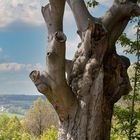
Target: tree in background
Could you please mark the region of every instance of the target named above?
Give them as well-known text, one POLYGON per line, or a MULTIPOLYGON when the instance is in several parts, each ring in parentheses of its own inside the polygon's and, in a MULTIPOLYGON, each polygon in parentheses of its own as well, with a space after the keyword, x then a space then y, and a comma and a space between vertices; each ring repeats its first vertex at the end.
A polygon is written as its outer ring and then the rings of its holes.
POLYGON ((18 118, 16 117, 14 117, 10 118, 6 116, 2 116, 0 119, 0 140, 30 140, 30 135, 28 133, 24 132, 20 122, 18 118))
POLYGON ((46 130, 42 136, 41 136, 40 140, 58 140, 58 131, 56 127, 52 126, 51 127, 47 129, 47 132, 46 130))
MULTIPOLYGON (((18 119, 19 118, 15 117, 10 118, 7 116, 2 116, 0 119, 0 140, 57 140, 58 136, 57 132, 58 132, 56 127, 55 126, 51 126, 47 128, 43 131, 43 134, 39 135, 41 136, 36 137, 32 135, 26 131, 25 125, 23 125, 23 121, 18 119)), ((32 121, 31 119, 30 121, 32 121)))
POLYGON ((36 86, 39 92, 45 95, 51 103, 58 114, 60 122, 59 131, 59 140, 109 140, 110 138, 111 121, 113 113, 114 104, 120 99, 122 95, 127 95, 131 88, 127 72, 127 68, 129 67, 130 63, 129 59, 123 56, 118 55, 116 51, 116 42, 126 27, 131 18, 140 15, 140 8, 137 3, 137 0, 114 0, 113 4, 109 10, 101 18, 96 18, 90 15, 84 2, 84 0, 67 0, 68 3, 74 15, 78 29, 78 33, 81 39, 74 57, 73 60, 65 60, 65 48, 66 37, 63 31, 63 17, 65 4, 66 0, 49 0, 49 4, 42 8, 42 13, 48 28, 48 46, 46 63, 47 61, 47 68, 45 72, 41 73, 38 71, 31 72, 30 77, 36 86), (67 73, 67 77, 65 76, 65 72, 67 73))
POLYGON ((129 140, 133 140, 136 139, 136 140, 140 139, 140 98, 140 19, 138 18, 134 19, 131 21, 137 23, 135 27, 133 28, 137 28, 136 37, 136 39, 135 40, 131 40, 124 34, 120 37, 119 42, 124 48, 125 46, 125 52, 131 54, 135 55, 136 59, 136 61, 131 67, 129 70, 129 74, 130 76, 131 82, 133 89, 131 93, 127 96, 126 96, 120 101, 123 103, 115 106, 115 111, 114 115, 115 119, 113 126, 113 134, 118 135, 118 139, 120 135, 121 136, 120 139, 125 138, 129 140))
POLYGON ((57 127, 58 120, 57 115, 53 110, 51 105, 45 100, 41 99, 43 98, 38 98, 34 103, 33 107, 31 108, 27 114, 27 117, 26 115, 24 122, 23 120, 23 124, 28 133, 34 136, 38 136, 37 137, 42 135, 45 131, 53 125, 56 127, 57 127))

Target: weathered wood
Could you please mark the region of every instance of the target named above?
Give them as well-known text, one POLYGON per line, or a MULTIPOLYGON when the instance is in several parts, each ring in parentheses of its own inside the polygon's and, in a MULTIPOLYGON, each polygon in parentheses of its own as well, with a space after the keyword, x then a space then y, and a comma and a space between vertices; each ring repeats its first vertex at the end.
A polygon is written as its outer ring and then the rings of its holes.
POLYGON ((46 59, 47 67, 45 72, 33 71, 30 75, 30 77, 36 86, 39 92, 45 95, 51 103, 58 114, 60 120, 59 135, 59 140, 109 140, 110 138, 111 121, 113 112, 114 103, 118 101, 122 96, 128 94, 131 88, 127 72, 127 69, 130 64, 129 59, 123 56, 119 56, 116 52, 115 44, 118 38, 121 34, 129 21, 131 16, 135 16, 140 15, 140 9, 135 0, 115 0, 112 6, 104 16, 98 19, 91 16, 88 11, 83 0, 67 0, 67 1, 71 8, 77 24, 79 34, 81 38, 81 42, 79 44, 73 60, 65 60, 65 47, 66 37, 63 31, 63 17, 65 4, 65 0, 50 0, 50 4, 42 8, 42 13, 48 28, 48 46, 46 59))
POLYGON ((76 23, 79 31, 83 32, 84 31, 88 28, 88 19, 92 18, 91 17, 90 13, 89 12, 86 7, 85 2, 84 4, 84 0, 67 0, 68 3, 72 10, 73 14, 75 18, 76 23), (82 17, 81 14, 81 10, 82 12, 82 17))
POLYGON ((65 0, 60 0, 56 1, 54 0, 50 0, 50 4, 44 7, 42 7, 42 13, 47 25, 48 29, 48 46, 46 56, 46 61, 47 67, 45 72, 41 74, 39 73, 41 72, 33 71, 30 75, 30 77, 35 84, 39 92, 40 92, 46 96, 52 104, 58 114, 59 117, 61 121, 67 120, 69 112, 71 112, 72 105, 76 105, 76 99, 70 88, 67 84, 65 76, 65 47, 66 37, 64 33, 62 32, 63 30, 63 26, 62 21, 63 23, 63 17, 65 2, 65 0))
POLYGON ((107 30, 109 34, 109 44, 110 44, 109 46, 110 48, 113 47, 119 37, 122 33, 126 27, 131 17, 137 16, 140 15, 140 7, 136 4, 137 0, 114 0, 114 2, 110 9, 107 11, 103 17, 101 17, 101 20, 107 30))

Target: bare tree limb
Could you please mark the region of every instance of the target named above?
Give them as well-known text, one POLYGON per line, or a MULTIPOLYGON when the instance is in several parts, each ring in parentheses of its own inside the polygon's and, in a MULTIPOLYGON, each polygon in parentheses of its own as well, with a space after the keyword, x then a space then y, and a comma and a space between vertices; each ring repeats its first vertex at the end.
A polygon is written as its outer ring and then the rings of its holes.
POLYGON ((60 119, 59 139, 68 140, 72 139, 77 140, 96 139, 100 140, 102 139, 109 140, 110 136, 111 120, 113 112, 113 105, 121 96, 127 94, 130 89, 130 85, 127 73, 127 69, 130 64, 129 60, 122 56, 117 55, 114 44, 126 26, 131 16, 136 16, 140 14, 138 5, 136 5, 136 0, 114 0, 113 6, 109 10, 104 17, 97 19, 90 15, 83 0, 67 0, 67 1, 71 8, 77 24, 78 32, 81 37, 81 41, 78 46, 78 49, 73 60, 65 60, 66 35, 63 32, 63 19, 65 3, 66 0, 49 0, 49 4, 42 8, 42 13, 48 29, 48 44, 46 58, 47 67, 45 72, 41 73, 38 71, 31 72, 30 77, 40 93, 44 94, 48 99, 55 109, 60 119), (109 49, 110 53, 107 53, 109 49))
POLYGON ((37 88, 38 91, 46 96, 55 109, 58 114, 61 121, 62 121, 66 120, 69 115, 69 111, 70 112, 73 105, 75 105, 76 102, 73 94, 72 93, 70 88, 69 88, 65 85, 56 86, 55 88, 53 87, 52 89, 52 84, 56 85, 55 84, 55 80, 54 82, 49 75, 45 72, 44 71, 41 75, 39 71, 32 71, 30 75, 30 77, 33 82, 37 88), (63 87, 60 87, 61 86, 63 87))
POLYGON ((76 21, 77 26, 79 31, 83 32, 84 31, 88 28, 89 21, 87 20, 89 19, 93 19, 93 18, 90 14, 83 0, 67 0, 68 3, 71 8, 76 21), (82 11, 82 16, 81 14, 82 11))
POLYGON ((119 37, 122 33, 127 25, 130 19, 131 18, 127 17, 125 19, 119 22, 118 23, 116 27, 113 27, 115 28, 111 31, 113 32, 110 32, 109 46, 109 47, 107 48, 112 49, 113 46, 115 46, 115 44, 119 37))
POLYGON ((136 0, 123 0, 125 1, 119 0, 114 0, 114 2, 112 6, 111 7, 101 19, 105 27, 108 31, 110 35, 110 47, 114 45, 118 38, 124 30, 128 23, 130 19, 130 17, 136 16, 140 15, 140 7, 136 4, 136 0))
POLYGON ((39 92, 40 92, 45 95, 52 104, 57 112, 60 119, 62 121, 66 120, 68 118, 70 111, 71 113, 72 106, 76 104, 76 99, 72 91, 68 85, 67 84, 65 76, 65 47, 66 37, 64 33, 63 32, 63 17, 65 2, 65 0, 50 0, 50 4, 44 7, 42 7, 42 13, 48 28, 48 44, 46 60, 47 66, 46 72, 42 74, 39 73, 41 72, 35 71, 31 72, 30 77, 36 86, 39 92))
POLYGON ((104 25, 110 33, 113 29, 118 23, 119 22, 126 19, 126 17, 137 16, 140 14, 139 11, 140 13, 140 7, 135 3, 129 0, 128 2, 128 0, 124 0, 122 3, 121 0, 114 0, 114 2, 110 9, 106 12, 104 16, 101 18, 104 25))
POLYGON ((48 43, 47 58, 46 62, 47 60, 47 71, 50 76, 51 74, 51 77, 55 80, 57 84, 65 81, 65 46, 66 36, 61 32, 56 32, 50 39, 49 37, 48 43))
POLYGON ((50 2, 50 4, 49 4, 44 7, 42 7, 42 13, 44 18, 47 25, 48 30, 48 34, 50 35, 56 32, 57 31, 63 31, 63 17, 65 4, 65 0, 56 0, 58 1, 53 0, 49 0, 50 2))
POLYGON ((47 95, 47 97, 52 103, 51 97, 52 99, 51 95, 52 97, 51 93, 52 92, 51 89, 50 83, 51 85, 53 81, 52 80, 46 72, 42 74, 38 71, 35 70, 31 72, 29 76, 30 76, 31 79, 37 88, 37 89, 39 92, 45 94, 43 95, 47 95))

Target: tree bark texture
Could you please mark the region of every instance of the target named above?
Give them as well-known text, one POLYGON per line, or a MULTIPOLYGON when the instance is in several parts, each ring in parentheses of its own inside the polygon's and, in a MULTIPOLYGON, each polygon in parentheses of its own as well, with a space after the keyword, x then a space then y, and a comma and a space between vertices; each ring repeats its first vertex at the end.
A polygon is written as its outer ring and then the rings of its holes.
POLYGON ((47 68, 45 72, 33 71, 31 72, 30 77, 36 86, 39 92, 45 95, 53 106, 57 113, 60 119, 59 136, 59 140, 109 140, 110 138, 111 121, 113 113, 113 106, 123 95, 127 95, 131 89, 131 87, 126 69, 129 67, 130 63, 129 59, 116 53, 116 49, 115 45, 117 40, 123 31, 132 16, 137 16, 140 14, 140 10, 136 0, 114 0, 113 4, 103 17, 97 18, 91 16, 88 11, 83 0, 67 0, 68 3, 74 15, 81 41, 79 44, 73 60, 65 60, 66 37, 63 31, 63 19, 64 9, 66 1, 64 0, 49 0, 49 4, 42 8, 42 13, 48 28, 48 47, 46 55, 47 68))

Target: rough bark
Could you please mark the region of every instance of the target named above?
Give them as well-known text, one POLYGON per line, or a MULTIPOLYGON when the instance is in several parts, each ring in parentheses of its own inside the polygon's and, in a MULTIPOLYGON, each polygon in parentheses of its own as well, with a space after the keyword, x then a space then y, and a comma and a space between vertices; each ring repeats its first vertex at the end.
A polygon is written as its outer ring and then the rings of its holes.
POLYGON ((66 37, 63 32, 63 17, 65 4, 65 0, 50 0, 50 4, 42 8, 42 13, 48 28, 48 46, 46 62, 47 62, 47 68, 45 72, 41 73, 38 71, 33 71, 30 75, 30 77, 35 84, 38 90, 47 97, 54 107, 60 119, 59 140, 109 140, 110 138, 111 121, 112 117, 114 104, 124 95, 128 94, 131 89, 131 87, 127 73, 127 69, 130 64, 129 59, 123 56, 119 56, 116 52, 115 44, 118 38, 121 34, 129 21, 131 16, 136 16, 140 14, 140 9, 135 0, 115 0, 112 6, 104 16, 98 19, 91 16, 88 11, 83 0, 67 0, 73 12, 77 25, 79 34, 81 38, 81 42, 79 44, 73 60, 65 60, 65 47, 66 37))
POLYGON ((50 0, 50 4, 49 4, 44 7, 42 7, 42 13, 45 20, 47 24, 48 30, 48 49, 46 55, 47 68, 45 72, 41 73, 38 71, 33 71, 30 75, 30 77, 35 84, 38 90, 42 93, 47 96, 47 97, 54 107, 59 116, 60 120, 63 121, 67 119, 68 118, 68 114, 71 109, 73 105, 76 105, 76 99, 71 89, 67 84, 65 76, 65 45, 66 37, 62 31, 63 31, 63 25, 62 27, 65 0, 60 0, 54 1, 56 0, 50 0))

